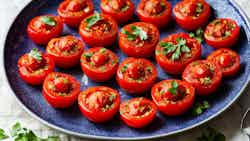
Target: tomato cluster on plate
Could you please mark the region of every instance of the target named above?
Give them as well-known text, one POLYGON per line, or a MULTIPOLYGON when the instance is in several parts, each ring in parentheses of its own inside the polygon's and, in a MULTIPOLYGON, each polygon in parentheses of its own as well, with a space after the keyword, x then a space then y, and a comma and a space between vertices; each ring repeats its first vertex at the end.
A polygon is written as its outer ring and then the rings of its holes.
POLYGON ((21 78, 30 85, 43 85, 42 93, 47 102, 54 108, 67 108, 77 101, 82 114, 91 121, 99 123, 111 120, 119 111, 121 119, 129 126, 136 128, 140 128, 144 127, 154 120, 158 110, 167 116, 178 116, 188 112, 195 102, 195 97, 200 96, 204 97, 213 94, 218 88, 224 76, 227 77, 235 75, 240 68, 240 56, 234 51, 228 48, 235 45, 240 34, 240 28, 234 20, 227 18, 220 18, 216 19, 207 25, 211 14, 211 6, 204 0, 184 0, 175 5, 172 10, 172 6, 167 0, 141 0, 136 8, 131 0, 101 0, 100 5, 101 13, 94 13, 94 6, 91 0, 65 0, 57 8, 58 16, 50 15, 42 15, 34 18, 28 23, 27 30, 29 36, 36 44, 47 45, 45 54, 36 48, 20 57, 18 61, 18 70, 21 78), (105 82, 115 77, 119 86, 128 93, 138 97, 121 102, 121 96, 117 90, 104 86, 89 87, 81 92, 80 82, 71 75, 54 71, 55 66, 66 69, 72 69, 80 64, 84 74, 88 76, 92 81, 99 82, 105 82), (160 33, 159 29, 166 28, 172 19, 172 11, 175 19, 177 24, 186 30, 191 31, 197 30, 196 34, 199 34, 199 40, 193 33, 193 35, 182 32, 169 35, 160 40, 160 33), (156 67, 150 60, 154 57, 159 66, 168 74, 183 76, 181 80, 174 79, 162 80, 156 83, 158 74, 156 67), (207 44, 217 49, 208 56, 206 60, 201 60, 202 48, 201 38, 204 37, 207 44), (63 23, 74 28, 78 28, 82 40, 71 35, 61 36, 63 29, 63 23), (119 64, 119 58, 112 50, 111 46, 113 46, 117 39, 121 51, 129 57, 125 59, 119 64), (135 10, 140 22, 128 23, 134 16, 135 10), (144 98, 143 94, 151 90, 151 98, 144 98), (119 32, 118 28, 118 24, 124 25, 119 32), (84 43, 88 44, 90 48, 86 50, 84 43), (205 28, 204 35, 201 28, 205 28))

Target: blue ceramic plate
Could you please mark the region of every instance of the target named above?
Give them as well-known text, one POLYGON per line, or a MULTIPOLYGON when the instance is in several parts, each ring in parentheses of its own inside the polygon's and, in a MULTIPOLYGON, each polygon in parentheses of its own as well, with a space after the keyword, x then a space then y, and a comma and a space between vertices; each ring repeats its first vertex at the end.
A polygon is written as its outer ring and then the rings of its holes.
MULTIPOLYGON (((96 124, 89 122, 86 118, 82 116, 76 103, 70 108, 62 110, 52 108, 51 106, 46 103, 41 94, 41 87, 35 87, 25 84, 18 75, 17 68, 17 61, 20 56, 35 47, 44 50, 44 46, 38 46, 29 39, 26 33, 26 27, 29 20, 38 15, 51 13, 56 15, 56 9, 61 0, 36 0, 27 5, 16 18, 8 33, 5 44, 4 51, 4 66, 8 82, 12 89, 16 97, 21 104, 30 114, 49 126, 67 133, 87 138, 109 139, 120 140, 146 139, 166 136, 193 128, 213 118, 229 107, 240 95, 246 86, 249 80, 250 66, 250 46, 248 41, 250 37, 250 25, 244 13, 230 0, 206 0, 213 8, 214 17, 228 17, 236 20, 241 27, 241 35, 238 44, 232 48, 239 53, 241 57, 241 68, 236 77, 224 79, 220 88, 213 96, 208 98, 208 100, 211 104, 211 108, 201 115, 195 117, 190 114, 177 117, 166 117, 159 113, 153 123, 147 127, 142 129, 134 129, 130 128, 120 121, 118 115, 111 121, 105 124, 96 124)), ((104 83, 95 83, 88 79, 82 72, 79 66, 68 70, 58 69, 56 70, 74 75, 78 80, 82 82, 82 90, 90 86, 101 85, 109 86, 118 90, 124 100, 131 98, 131 96, 120 89, 114 80, 104 83)), ((183 31, 176 23, 172 22, 169 27, 161 31, 161 38, 165 37, 170 34, 183 31)), ((156 63, 158 70, 159 76, 158 80, 167 79, 172 77, 162 71, 156 63)), ((72 34, 79 37, 77 30, 69 28, 66 25, 63 34, 72 34)), ((205 58, 213 49, 205 44, 203 44, 203 57, 205 58)), ((118 49, 113 50, 120 56, 120 61, 127 57, 118 49)), ((94 0, 96 10, 98 11, 99 4, 99 0, 94 0)), ((176 4, 179 0, 171 0, 172 5, 176 4)), ((139 0, 134 0, 134 3, 137 4, 139 0)))

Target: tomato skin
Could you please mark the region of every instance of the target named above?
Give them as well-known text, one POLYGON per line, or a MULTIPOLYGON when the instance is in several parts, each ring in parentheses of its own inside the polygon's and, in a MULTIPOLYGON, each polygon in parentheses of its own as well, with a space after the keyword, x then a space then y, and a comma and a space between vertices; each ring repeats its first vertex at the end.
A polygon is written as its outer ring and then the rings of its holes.
POLYGON ((157 108, 155 104, 151 101, 145 98, 141 97, 137 98, 134 98, 129 100, 122 103, 121 102, 120 109, 120 116, 123 121, 129 126, 135 128, 142 128, 146 126, 152 122, 155 117, 157 112, 157 108), (134 102, 139 102, 141 104, 150 106, 151 111, 150 112, 148 115, 143 114, 143 117, 140 117, 132 115, 128 113, 123 112, 126 108, 126 104, 130 105, 134 102))
MULTIPOLYGON (((105 71, 101 71, 99 70, 101 66, 93 67, 91 67, 90 63, 89 65, 89 61, 85 58, 84 54, 87 53, 94 53, 98 51, 101 51, 99 50, 104 48, 102 47, 94 47, 84 52, 81 58, 81 67, 83 72, 92 80, 98 82, 103 82, 108 80, 112 78, 115 74, 118 67, 119 58, 116 55, 116 54, 111 51, 107 49, 106 50, 107 55, 108 53, 109 59, 105 64, 103 64, 101 65, 106 67, 106 69, 105 71), (112 64, 112 62, 113 60, 115 64, 112 64)), ((90 58, 90 62, 92 62, 91 60, 90 58)))
POLYGON ((22 56, 18 59, 18 71, 19 75, 22 79, 23 80, 27 83, 31 85, 38 85, 42 84, 46 76, 50 73, 54 71, 55 65, 52 59, 48 56, 44 54, 43 55, 43 56, 46 61, 46 66, 48 66, 48 69, 47 70, 43 70, 41 74, 33 74, 27 70, 27 69, 24 65, 26 64, 22 63, 29 58, 28 55, 29 54, 26 54, 22 56))
POLYGON ((123 27, 124 30, 128 30, 130 27, 131 26, 145 27, 146 29, 150 29, 153 31, 149 32, 152 34, 152 38, 150 42, 144 42, 142 46, 136 46, 138 45, 134 42, 136 41, 129 41, 126 36, 121 31, 119 34, 119 46, 122 51, 127 55, 131 57, 136 57, 147 58, 152 56, 154 52, 156 46, 159 40, 160 36, 159 30, 152 24, 143 22, 136 22, 131 24, 130 24, 123 27))
POLYGON ((189 64, 185 69, 182 75, 182 79, 188 83, 192 84, 195 88, 196 90, 196 94, 202 96, 206 96, 211 94, 217 90, 221 82, 222 78, 222 73, 221 69, 218 64, 211 61, 203 60, 198 60, 189 64), (201 65, 210 65, 208 66, 213 67, 214 72, 212 74, 211 83, 207 85, 204 85, 199 81, 196 79, 199 78, 199 76, 196 76, 195 71, 196 71, 195 68, 196 67, 200 68, 201 65))
MULTIPOLYGON (((60 19, 69 26, 74 27, 78 27, 83 19, 91 14, 95 13, 94 12, 94 6, 91 0, 86 0, 84 1, 88 7, 89 8, 88 12, 86 12, 83 10, 75 12, 68 11, 66 8, 72 0, 66 0, 62 2, 59 6, 57 10, 58 16, 59 14, 60 19)), ((78 0, 74 0, 76 1, 78 0)))
POLYGON ((194 102, 195 98, 195 88, 191 85, 190 84, 180 80, 175 80, 178 84, 186 89, 186 92, 188 92, 184 98, 180 100, 174 101, 168 99, 168 101, 164 100, 164 96, 161 96, 165 94, 160 94, 160 92, 159 90, 165 89, 169 89, 171 86, 171 82, 174 81, 174 79, 170 79, 168 80, 164 80, 157 83, 152 87, 151 91, 151 95, 154 102, 157 106, 159 110, 163 113, 168 116, 178 116, 183 114, 189 110, 192 106, 194 102))
MULTIPOLYGON (((75 66, 79 63, 81 55, 84 49, 84 45, 81 40, 80 40, 73 36, 69 35, 66 36, 58 38, 53 38, 48 44, 46 48, 46 51, 49 56, 53 59, 56 65, 57 66, 61 68, 69 68, 75 66), (62 50, 58 49, 63 47, 59 47, 62 46, 61 42, 68 42, 73 41, 75 42, 78 49, 77 50, 77 51, 72 54, 64 55, 62 50), (55 52, 52 50, 60 50, 60 52, 55 52)), ((70 50, 72 50, 71 48, 70 50)))
POLYGON ((104 20, 109 22, 111 25, 110 31, 106 33, 101 32, 103 33, 98 34, 91 32, 90 32, 84 27, 86 27, 85 20, 89 17, 94 15, 91 15, 85 18, 81 23, 79 27, 79 33, 83 40, 84 41, 89 45, 92 46, 103 46, 105 47, 110 46, 116 41, 116 37, 118 32, 118 26, 115 20, 111 17, 107 15, 103 14, 101 14, 101 16, 104 20))
POLYGON ((120 97, 119 93, 115 90, 111 88, 103 86, 97 86, 95 87, 91 87, 81 92, 78 97, 78 103, 80 110, 85 117, 89 120, 96 123, 101 123, 106 122, 112 119, 119 109, 120 101, 120 97), (99 109, 90 109, 86 104, 86 97, 92 93, 97 91, 106 91, 114 93, 116 97, 114 101, 113 102, 114 106, 112 107, 106 111, 104 111, 104 112, 99 109))
POLYGON ((42 15, 42 16, 38 16, 32 19, 29 23, 27 27, 27 32, 29 36, 35 43, 41 45, 39 44, 43 45, 47 44, 50 40, 51 39, 59 36, 63 30, 63 23, 58 17, 51 15, 42 15), (56 22, 56 26, 51 29, 49 33, 40 32, 33 28, 34 23, 40 19, 43 16, 47 16, 52 17, 56 22))
POLYGON ((154 65, 149 61, 145 59, 138 59, 130 57, 126 59, 119 65, 117 72, 116 79, 120 87, 126 91, 133 94, 141 94, 151 88, 151 87, 154 83, 157 77, 157 71, 154 65), (136 62, 140 62, 138 63, 143 64, 144 67, 151 67, 152 69, 151 73, 146 80, 142 80, 141 82, 135 81, 137 80, 129 81, 128 79, 132 78, 129 76, 127 71, 123 72, 122 70, 125 65, 128 65, 136 62))
POLYGON ((141 1, 138 6, 137 9, 137 14, 140 20, 140 21, 150 23, 155 25, 156 27, 161 28, 165 27, 170 21, 171 19, 172 9, 171 11, 172 7, 171 4, 167 1, 163 0, 159 0, 164 3, 166 7, 165 7, 166 9, 159 15, 154 16, 150 15, 143 10, 145 3, 146 2, 148 1, 146 0, 141 0, 141 1))
POLYGON ((43 86, 43 90, 42 92, 43 96, 48 103, 53 107, 56 108, 65 108, 69 107, 75 102, 77 98, 79 93, 80 93, 80 82, 79 82, 72 76, 68 74, 56 72, 52 72, 46 77, 43 86), (49 83, 55 79, 53 78, 56 74, 56 76, 64 77, 68 78, 73 87, 71 91, 70 89, 70 94, 69 94, 65 96, 60 96, 57 92, 53 91, 49 88, 49 83))
POLYGON ((184 33, 176 33, 178 34, 174 34, 170 35, 159 42, 174 42, 175 42, 178 37, 180 37, 186 40, 189 46, 192 45, 191 49, 192 51, 192 56, 187 59, 183 62, 179 60, 175 61, 172 60, 162 53, 162 48, 160 45, 160 43, 156 46, 156 60, 162 69, 168 73, 173 74, 181 74, 187 65, 192 62, 200 58, 201 56, 202 49, 201 45, 196 39, 190 38, 188 34, 184 33), (160 52, 158 55, 157 52, 160 52))
POLYGON ((240 33, 240 28, 238 24, 234 20, 226 18, 220 18, 215 20, 215 21, 218 20, 223 21, 227 21, 232 23, 235 24, 236 27, 235 27, 230 36, 224 39, 217 39, 213 37, 212 39, 208 34, 209 34, 208 28, 212 28, 213 26, 213 22, 209 23, 205 30, 204 35, 205 40, 207 44, 213 47, 218 49, 219 48, 227 48, 231 47, 237 43, 240 33))
POLYGON ((191 31, 194 30, 199 29, 197 28, 205 26, 208 21, 211 14, 211 9, 209 4, 204 0, 184 0, 175 5, 174 10, 173 8, 173 13, 175 17, 176 21, 183 29, 191 31), (183 15, 180 11, 181 7, 182 9, 183 5, 185 5, 191 2, 197 2, 197 1, 201 2, 203 5, 203 11, 199 16, 194 18, 193 16, 189 16, 183 15))
POLYGON ((125 12, 121 11, 118 12, 110 7, 108 4, 107 6, 108 0, 101 0, 100 6, 102 13, 109 15, 116 20, 117 23, 120 24, 128 22, 133 16, 134 12, 134 5, 131 0, 124 0, 125 2, 129 7, 125 12))
MULTIPOLYGON (((211 53, 207 58, 207 60, 212 61, 214 61, 220 65, 221 67, 223 76, 229 76, 229 77, 234 75, 239 71, 240 67, 240 56, 234 51, 230 49, 224 48, 220 48, 222 49, 219 49, 211 53), (231 56, 229 57, 234 57, 235 61, 234 59, 233 65, 228 68, 227 66, 221 66, 219 61, 220 61, 221 57, 224 54, 231 56)), ((232 60, 226 60, 230 62, 231 64, 232 60)))

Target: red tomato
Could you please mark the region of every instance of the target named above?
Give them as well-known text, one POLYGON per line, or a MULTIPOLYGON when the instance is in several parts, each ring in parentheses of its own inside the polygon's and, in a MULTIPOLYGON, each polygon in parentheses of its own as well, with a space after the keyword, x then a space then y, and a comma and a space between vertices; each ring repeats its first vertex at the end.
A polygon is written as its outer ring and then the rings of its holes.
POLYGON ((217 19, 210 23, 206 28, 204 35, 207 44, 208 44, 213 47, 218 48, 227 48, 232 46, 235 45, 239 37, 240 33, 240 28, 236 22, 237 21, 235 21, 231 19, 227 19, 223 18, 225 19, 217 19))
POLYGON ((63 30, 63 24, 61 20, 57 17, 52 15, 41 15, 43 16, 38 16, 32 19, 29 23, 27 28, 27 32, 30 38, 37 44, 47 44, 50 40, 51 39, 56 37, 60 35, 63 30))
POLYGON ((211 14, 211 12, 210 5, 204 0, 184 0, 175 5, 175 6, 173 10, 174 15, 177 23, 183 28, 187 30, 194 30, 199 28, 200 27, 205 26, 208 21, 211 14))
POLYGON ((43 95, 46 100, 52 107, 57 108, 66 108, 72 105, 76 100, 80 91, 80 82, 79 82, 72 76, 71 75, 57 72, 51 72, 45 79, 43 85, 43 95))
POLYGON ((215 63, 211 61, 202 60, 198 60, 189 64, 185 69, 182 75, 183 80, 191 84, 195 87, 197 94, 203 96, 208 95, 216 91, 219 86, 221 82, 222 76, 222 72, 220 67, 215 63))
POLYGON ((58 38, 53 38, 48 44, 46 50, 47 54, 53 59, 56 65, 57 66, 63 68, 69 68, 77 65, 78 64, 82 53, 83 53, 84 45, 81 40, 80 40, 73 36, 69 35, 67 36, 66 36, 58 38))
POLYGON ((129 24, 122 28, 121 32, 119 34, 119 45, 122 51, 129 56, 134 57, 148 57, 152 56, 156 45, 158 44, 160 34, 157 28, 152 24, 141 22, 137 22, 135 23, 129 24))
POLYGON ((109 50, 102 47, 93 47, 95 48, 91 48, 83 53, 81 59, 81 66, 82 70, 88 77, 94 81, 101 82, 106 81, 112 78, 115 74, 118 67, 119 58, 116 55, 116 54, 109 50))
POLYGON ((101 0, 100 6, 102 13, 109 15, 115 19, 117 23, 124 23, 128 21, 133 17, 134 11, 134 5, 131 0, 101 0))
POLYGON ((139 98, 134 98, 124 102, 120 104, 120 116, 123 121, 129 126, 135 128, 141 128, 146 126, 152 122, 155 117, 157 112, 157 108, 155 104, 146 98, 141 97, 139 98))
POLYGON ((79 32, 82 38, 85 42, 91 46, 110 46, 115 42, 118 31, 118 26, 115 20, 111 17, 107 15, 103 14, 96 13, 96 14, 91 15, 84 19, 81 23, 79 28, 79 32))
POLYGON ((157 77, 157 71, 154 65, 149 61, 145 59, 138 59, 130 57, 130 58, 125 59, 120 65, 117 71, 117 75, 116 78, 119 85, 119 86, 125 90, 130 93, 135 93, 140 94, 150 89, 151 87, 154 83, 157 77))
POLYGON ((160 66, 162 69, 171 74, 181 74, 186 66, 191 62, 200 58, 201 56, 201 44, 195 39, 191 38, 188 34, 184 33, 176 33, 178 34, 173 34, 165 38, 157 45, 155 53, 156 53, 156 58, 157 62, 160 66))
POLYGON ((172 7, 170 3, 168 1, 164 0, 141 0, 141 1, 138 6, 137 10, 137 14, 140 20, 141 21, 153 24, 159 28, 161 28, 167 25, 169 22, 171 18, 171 14, 172 12, 171 7, 172 7))
POLYGON ((169 116, 176 116, 181 115, 188 111, 192 106, 194 102, 195 98, 195 88, 191 85, 185 82, 180 80, 176 80, 172 79, 173 80, 164 80, 154 85, 151 91, 152 98, 161 112, 169 116))
POLYGON ((62 20, 65 23, 70 26, 74 27, 78 27, 83 19, 91 14, 95 13, 94 12, 94 8, 93 4, 91 0, 64 0, 59 6, 57 10, 59 16, 62 20))
POLYGON ((119 108, 120 102, 120 97, 119 93, 115 90, 108 87, 100 86, 96 86, 98 87, 92 87, 85 90, 81 92, 78 98, 78 104, 83 115, 87 117, 86 118, 93 122, 98 123, 105 122, 112 119, 113 117, 117 112, 119 108))
POLYGON ((35 48, 30 51, 30 52, 25 54, 19 58, 18 63, 18 71, 21 78, 27 83, 33 85, 38 85, 42 84, 46 76, 51 72, 53 72, 53 71, 55 67, 53 60, 48 56, 39 51, 39 50, 35 48))
POLYGON ((222 48, 213 52, 208 56, 207 60, 212 61, 214 61, 218 63, 221 67, 223 76, 232 76, 236 74, 239 71, 240 67, 240 56, 234 51, 229 49, 223 48, 222 48))

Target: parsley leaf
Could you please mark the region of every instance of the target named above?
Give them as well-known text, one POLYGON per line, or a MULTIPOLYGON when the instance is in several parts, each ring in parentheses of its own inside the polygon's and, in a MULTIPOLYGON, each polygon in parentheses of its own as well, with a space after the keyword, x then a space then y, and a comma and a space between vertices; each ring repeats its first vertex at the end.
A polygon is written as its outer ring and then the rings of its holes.
POLYGON ((201 136, 197 138, 197 141, 226 141, 226 139, 225 135, 224 135, 221 133, 215 130, 214 128, 208 127, 206 131, 204 132, 203 132, 201 136))
POLYGON ((128 10, 129 9, 129 5, 126 5, 120 10, 124 12, 128 10))
POLYGON ((140 39, 141 40, 147 40, 148 38, 147 32, 146 32, 140 27, 132 25, 130 28, 131 30, 131 32, 130 32, 126 30, 123 30, 120 32, 126 35, 127 35, 127 39, 130 41, 132 41, 136 39, 138 36, 140 39))
POLYGON ((33 58, 39 61, 43 60, 42 59, 42 54, 37 48, 33 48, 29 53, 28 56, 33 58))
POLYGON ((206 109, 210 108, 210 103, 209 105, 208 101, 203 101, 201 102, 195 103, 194 107, 192 109, 192 114, 196 116, 202 114, 206 109))
POLYGON ((230 31, 226 31, 225 33, 225 37, 227 37, 231 35, 231 32, 230 31))
POLYGON ((201 43, 203 42, 204 38, 203 33, 204 35, 204 32, 202 28, 200 28, 196 30, 194 34, 194 32, 190 32, 189 35, 191 38, 195 38, 197 40, 201 43))
POLYGON ((90 59, 93 55, 93 53, 91 52, 87 53, 84 53, 83 55, 86 59, 90 59))
POLYGON ((50 26, 55 26, 56 24, 56 22, 52 17, 48 16, 42 16, 40 19, 40 21, 50 26))
POLYGON ((198 16, 203 12, 203 6, 201 2, 198 2, 196 6, 196 10, 195 13, 196 11, 195 15, 198 16))
POLYGON ((126 63, 121 69, 122 73, 126 72, 126 71, 128 67, 128 65, 126 63))
POLYGON ((116 95, 113 93, 112 93, 109 98, 109 101, 112 102, 113 102, 114 99, 115 101, 116 95))
POLYGON ((3 140, 9 138, 9 137, 5 132, 4 130, 0 128, 0 140, 3 140))
POLYGON ((102 19, 99 13, 95 13, 95 14, 91 16, 86 19, 85 18, 85 23, 87 23, 87 24, 86 28, 89 29, 90 29, 91 25, 92 26, 102 19))
POLYGON ((178 89, 179 86, 177 81, 175 80, 174 79, 171 83, 171 88, 168 89, 169 92, 174 95, 177 95, 178 89))

